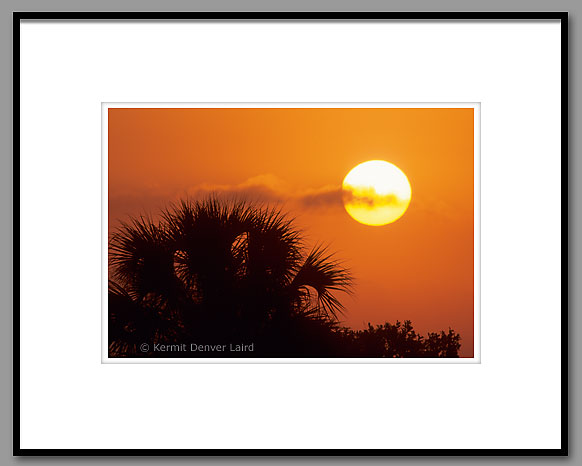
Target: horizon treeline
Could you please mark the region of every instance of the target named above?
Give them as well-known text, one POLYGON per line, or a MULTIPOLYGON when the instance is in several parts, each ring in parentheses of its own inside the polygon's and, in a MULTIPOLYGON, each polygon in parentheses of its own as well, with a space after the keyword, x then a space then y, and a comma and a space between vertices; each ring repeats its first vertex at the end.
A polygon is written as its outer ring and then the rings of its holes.
POLYGON ((164 209, 158 221, 147 216, 129 217, 109 239, 109 357, 290 357, 299 358, 322 357, 365 358, 394 357, 458 357, 461 336, 452 330, 429 333, 425 336, 417 334, 409 320, 372 326, 360 331, 341 326, 340 319, 345 310, 339 298, 342 293, 352 293, 353 276, 346 266, 321 244, 307 250, 300 232, 289 218, 279 210, 241 201, 223 201, 211 197, 201 201, 183 200, 164 209), (176 345, 201 345, 227 345, 229 351, 181 351, 176 345), (172 351, 155 351, 161 345, 167 345, 172 351))

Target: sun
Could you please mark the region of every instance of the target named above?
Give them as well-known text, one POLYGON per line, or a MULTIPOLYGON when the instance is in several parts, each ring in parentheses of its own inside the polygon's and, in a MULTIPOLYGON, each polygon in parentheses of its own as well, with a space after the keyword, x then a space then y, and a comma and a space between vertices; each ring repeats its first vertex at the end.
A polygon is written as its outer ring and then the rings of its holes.
POLYGON ((365 225, 378 226, 389 224, 397 220, 404 214, 408 207, 411 199, 411 187, 408 179, 404 172, 394 165, 386 161, 380 160, 371 160, 362 163, 353 168, 344 178, 342 186, 342 198, 345 209, 352 218, 365 225))

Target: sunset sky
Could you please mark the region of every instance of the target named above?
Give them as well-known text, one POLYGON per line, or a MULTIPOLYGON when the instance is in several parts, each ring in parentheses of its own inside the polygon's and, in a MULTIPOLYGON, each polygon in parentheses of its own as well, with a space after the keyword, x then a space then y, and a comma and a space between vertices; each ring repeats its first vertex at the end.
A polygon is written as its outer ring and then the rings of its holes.
POLYGON ((185 197, 203 198, 212 193, 277 204, 295 218, 297 226, 303 229, 308 245, 324 242, 349 266, 355 278, 354 297, 338 295, 347 309, 343 324, 362 329, 368 324, 411 320, 419 333, 453 329, 462 335, 460 356, 473 357, 474 141, 472 108, 253 108, 173 108, 108 109, 108 133, 109 233, 113 232, 128 215, 157 212, 169 202, 185 197), (374 159, 386 160, 399 168, 407 175, 412 191, 411 201, 404 215, 393 223, 382 226, 368 226, 357 222, 348 215, 342 204, 341 185, 346 174, 359 163, 374 159))

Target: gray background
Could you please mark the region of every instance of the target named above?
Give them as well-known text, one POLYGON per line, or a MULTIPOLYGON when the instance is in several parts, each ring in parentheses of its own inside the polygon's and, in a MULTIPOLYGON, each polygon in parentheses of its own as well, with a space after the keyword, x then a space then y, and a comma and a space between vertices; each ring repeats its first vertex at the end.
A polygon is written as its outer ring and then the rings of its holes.
POLYGON ((2 311, 0 325, 0 362, 2 366, 0 417, 0 452, 1 464, 34 463, 73 464, 79 462, 89 462, 93 464, 153 464, 182 463, 217 464, 225 463, 268 464, 275 462, 290 464, 337 464, 381 463, 402 464, 464 464, 471 461, 483 464, 582 463, 580 440, 581 415, 580 402, 572 395, 582 393, 580 362, 582 326, 580 316, 574 311, 580 308, 581 291, 574 286, 575 278, 570 278, 569 315, 570 359, 569 365, 570 415, 569 458, 318 458, 242 458, 238 459, 216 458, 12 458, 12 377, 7 376, 12 370, 12 261, 18 253, 12 251, 12 187, 12 11, 19 11, 565 11, 569 11, 569 94, 570 110, 569 163, 570 205, 569 237, 570 277, 579 277, 581 258, 579 247, 570 239, 580 237, 582 232, 580 205, 581 188, 573 182, 581 177, 579 119, 582 103, 574 83, 581 83, 581 74, 579 19, 582 14, 582 2, 575 0, 536 1, 532 0, 491 0, 487 1, 463 0, 396 0, 392 1, 370 0, 166 0, 32 0, 28 1, 2 0, 0 4, 0 115, 2 119, 0 143, 0 209, 2 213, 0 259, 0 301, 2 311))

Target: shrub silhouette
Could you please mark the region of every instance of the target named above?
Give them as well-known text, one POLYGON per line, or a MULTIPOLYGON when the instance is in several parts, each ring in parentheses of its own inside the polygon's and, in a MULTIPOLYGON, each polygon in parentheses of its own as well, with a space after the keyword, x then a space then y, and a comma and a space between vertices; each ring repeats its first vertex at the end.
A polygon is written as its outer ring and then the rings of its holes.
POLYGON ((340 327, 338 318, 343 312, 343 306, 336 296, 338 292, 351 293, 351 273, 321 245, 306 252, 300 233, 281 211, 236 201, 227 202, 211 198, 203 201, 184 200, 163 211, 158 222, 147 216, 129 219, 111 236, 109 244, 109 353, 111 357, 441 357, 458 357, 459 336, 453 332, 429 335, 426 339, 415 334, 410 322, 383 325, 358 331, 340 327), (154 344, 177 345, 182 344, 253 344, 253 353, 201 351, 191 352, 172 347, 170 351, 154 352, 154 344))
POLYGON ((352 349, 353 355, 364 357, 412 358, 417 357, 431 358, 442 357, 458 357, 458 351, 460 347, 460 335, 453 330, 449 328, 448 332, 429 332, 426 338, 417 334, 410 320, 406 320, 402 323, 398 321, 394 324, 386 323, 375 327, 369 324, 367 329, 359 331, 345 330, 353 345, 352 349))

